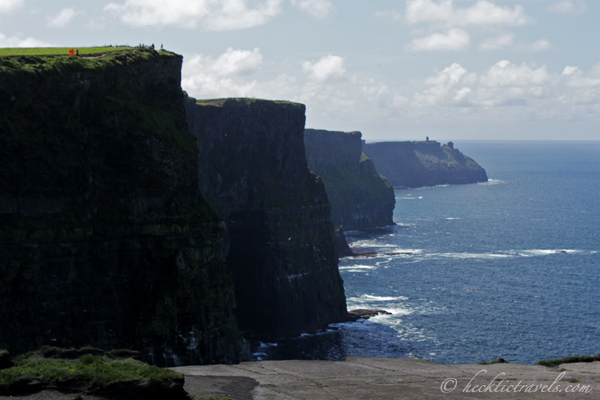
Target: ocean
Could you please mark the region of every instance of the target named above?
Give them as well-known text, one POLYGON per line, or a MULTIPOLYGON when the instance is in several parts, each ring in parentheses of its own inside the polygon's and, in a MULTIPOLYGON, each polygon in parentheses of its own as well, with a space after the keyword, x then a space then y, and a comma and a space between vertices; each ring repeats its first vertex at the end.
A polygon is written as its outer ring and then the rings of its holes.
POLYGON ((334 324, 325 330, 292 338, 263 340, 253 355, 253 360, 294 359, 340 360, 347 356, 402 357, 425 359, 440 363, 476 363, 503 358, 508 361, 526 364, 573 355, 594 355, 600 352, 600 142, 534 141, 456 141, 454 145, 486 169, 490 182, 464 185, 446 185, 415 189, 396 189, 395 225, 373 230, 347 233, 349 241, 355 251, 378 252, 376 257, 342 258, 339 266, 345 289, 348 309, 365 308, 383 309, 391 313, 352 323, 334 324))

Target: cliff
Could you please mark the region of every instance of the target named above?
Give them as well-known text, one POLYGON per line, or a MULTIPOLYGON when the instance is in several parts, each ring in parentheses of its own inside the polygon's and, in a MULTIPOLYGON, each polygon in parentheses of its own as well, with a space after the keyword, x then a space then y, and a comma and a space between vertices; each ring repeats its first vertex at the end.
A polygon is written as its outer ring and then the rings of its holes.
POLYGON ((395 195, 392 187, 383 176, 379 175, 372 160, 365 156, 362 152, 362 132, 342 132, 307 129, 304 132, 304 140, 308 165, 310 170, 320 176, 323 181, 332 210, 332 220, 335 227, 342 226, 344 230, 355 230, 373 228, 388 225, 393 225, 393 211, 395 204, 395 195))
POLYGON ((88 345, 104 348, 129 348, 142 351, 150 362, 160 365, 170 365, 238 362, 247 353, 231 312, 235 304, 232 277, 224 261, 227 248, 224 224, 198 191, 196 139, 188 132, 180 83, 181 56, 166 52, 134 50, 95 58, 71 57, 28 57, 0 58, 0 229, 0 347, 16 353, 37 349, 42 345, 73 347, 88 345))
POLYGON ((238 307, 235 311, 240 329, 255 333, 278 334, 291 334, 313 329, 332 322, 347 319, 347 314, 343 284, 337 268, 336 244, 329 204, 322 181, 308 170, 303 143, 305 107, 300 104, 252 99, 197 100, 190 98, 186 101, 187 119, 190 130, 197 138, 200 149, 198 167, 199 184, 208 201, 228 223, 231 247, 226 261, 233 273, 238 307))
POLYGON ((442 146, 437 141, 429 141, 425 142, 384 142, 363 144, 363 151, 368 157, 372 158, 378 171, 385 176, 394 187, 413 187, 432 186, 442 184, 460 184, 480 182, 484 182, 488 180, 485 170, 472 159, 462 154, 458 149, 454 149, 452 142, 442 146))

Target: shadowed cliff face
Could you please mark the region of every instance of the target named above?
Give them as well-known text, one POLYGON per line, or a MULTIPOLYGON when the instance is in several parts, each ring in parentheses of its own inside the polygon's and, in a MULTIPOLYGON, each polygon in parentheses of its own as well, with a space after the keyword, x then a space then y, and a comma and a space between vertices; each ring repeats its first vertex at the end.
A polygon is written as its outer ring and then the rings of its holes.
POLYGON ((346 132, 306 129, 304 133, 304 141, 309 169, 321 177, 324 183, 328 198, 331 203, 333 224, 337 227, 342 226, 344 230, 368 229, 388 225, 393 225, 393 211, 395 204, 395 197, 393 189, 386 179, 378 174, 372 160, 362 155, 362 134, 358 132, 346 132))
POLYGON ((15 353, 36 349, 42 345, 75 346, 91 345, 106 348, 130 348, 143 351, 150 362, 162 365, 239 361, 245 350, 233 320, 234 295, 232 280, 224 260, 227 249, 224 224, 200 195, 197 177, 197 148, 194 137, 187 131, 180 82, 181 57, 167 52, 135 51, 95 59, 25 57, 0 60, 0 195, 0 322, 0 347, 15 353))
POLYGON ((469 157, 465 156, 459 151, 445 145, 441 147, 439 142, 382 142, 378 143, 368 143, 362 146, 364 153, 373 160, 378 171, 387 178, 394 187, 412 187, 433 186, 441 184, 462 184, 480 182, 484 182, 488 180, 485 170, 469 157))
POLYGON ((241 329, 257 333, 278 334, 292 334, 315 328, 345 318, 347 313, 342 281, 337 268, 336 245, 328 200, 322 183, 307 167, 303 146, 304 106, 299 104, 249 99, 237 99, 198 101, 190 98, 186 103, 188 126, 197 138, 200 149, 198 171, 200 186, 208 201, 228 223, 231 245, 227 262, 233 273, 237 302, 236 316, 241 329))

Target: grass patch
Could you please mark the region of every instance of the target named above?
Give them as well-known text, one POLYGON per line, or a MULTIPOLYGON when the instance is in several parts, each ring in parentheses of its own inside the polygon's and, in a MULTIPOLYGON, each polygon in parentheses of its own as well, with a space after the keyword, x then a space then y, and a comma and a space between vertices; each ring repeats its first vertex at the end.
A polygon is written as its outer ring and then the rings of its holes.
POLYGON ((74 382, 80 382, 86 385, 88 389, 101 390, 110 384, 135 380, 146 380, 150 385, 164 382, 171 379, 182 379, 183 375, 170 370, 158 368, 132 359, 122 360, 108 360, 101 356, 89 354, 83 356, 77 360, 51 359, 41 359, 30 361, 22 361, 16 366, 0 371, 0 386, 9 387, 23 377, 30 377, 44 382, 56 384, 74 382))
MULTIPOLYGON (((68 51, 72 48, 64 47, 37 47, 35 48, 0 48, 0 56, 53 56, 60 55, 68 56, 68 51)), ((115 51, 132 50, 135 48, 128 46, 100 46, 98 47, 83 47, 79 48, 73 47, 73 49, 78 49, 80 55, 89 55, 98 54, 115 51)))
POLYGON ((589 362, 600 361, 600 353, 594 356, 584 355, 586 356, 573 356, 565 357, 560 359, 548 360, 543 360, 536 363, 535 365, 540 365, 548 367, 553 367, 557 366, 561 364, 570 363, 589 362))
POLYGON ((303 107, 303 104, 284 100, 272 100, 255 98, 239 97, 234 98, 228 98, 208 99, 204 99, 196 100, 196 105, 210 105, 217 106, 221 107, 227 101, 237 101, 235 100, 244 101, 247 105, 252 104, 258 102, 265 102, 277 104, 286 104, 298 107, 303 107))
POLYGON ((501 357, 496 360, 495 360, 488 362, 482 362, 478 364, 480 365, 486 365, 502 363, 508 363, 508 361, 507 361, 501 357))
MULTIPOLYGON (((158 55, 162 56, 172 56, 176 54, 165 51, 158 52, 146 48, 134 47, 130 48, 125 48, 121 51, 115 51, 113 47, 111 52, 97 54, 105 54, 101 57, 63 57, 59 55, 29 54, 15 54, 10 57, 0 57, 0 73, 4 73, 15 74, 24 72, 29 73, 40 73, 49 70, 56 72, 60 75, 64 75, 70 72, 77 72, 99 68, 104 69, 108 67, 119 65, 124 65, 138 60, 149 59, 158 55)), ((0 49, 0 55, 2 55, 2 51, 7 52, 10 50, 24 50, 22 49, 0 49)), ((90 49, 97 49, 89 51, 97 51, 104 48, 87 48, 90 49)), ((96 53, 87 53, 88 56, 96 53)))

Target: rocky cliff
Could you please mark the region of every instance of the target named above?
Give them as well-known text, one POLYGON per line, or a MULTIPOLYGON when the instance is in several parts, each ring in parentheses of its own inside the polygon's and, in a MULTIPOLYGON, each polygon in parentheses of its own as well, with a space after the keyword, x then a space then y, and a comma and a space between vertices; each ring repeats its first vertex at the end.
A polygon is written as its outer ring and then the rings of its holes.
POLYGON ((198 193, 198 149, 194 137, 188 132, 180 83, 181 57, 172 53, 136 50, 96 58, 36 57, 0 58, 0 283, 0 347, 17 353, 35 349, 43 345, 74 346, 91 345, 103 348, 129 348, 141 350, 152 363, 162 365, 238 362, 247 352, 237 330, 232 312, 235 303, 232 278, 224 260, 227 249, 224 223, 198 193))
POLYGON ((452 142, 442 146, 437 141, 428 141, 426 142, 390 142, 368 143, 363 145, 363 151, 368 157, 372 158, 378 171, 387 178, 394 187, 413 187, 432 186, 442 184, 460 184, 480 182, 484 182, 488 180, 485 170, 472 159, 462 154, 458 149, 454 149, 452 142))
POLYGON ((332 210, 332 221, 336 227, 342 226, 344 230, 352 230, 365 229, 389 225, 393 225, 393 211, 395 204, 394 190, 384 177, 379 175, 371 159, 365 156, 362 151, 362 132, 346 132, 306 129, 304 133, 304 140, 308 165, 310 170, 320 176, 323 181, 332 210))
POLYGON ((329 204, 322 181, 308 170, 303 143, 305 108, 302 104, 251 99, 197 100, 190 98, 186 101, 187 119, 190 130, 197 138, 200 150, 198 168, 199 184, 208 201, 228 223, 231 245, 226 264, 232 269, 238 307, 236 313, 240 329, 256 333, 279 334, 294 334, 347 318, 343 284, 337 268, 336 244, 329 204))

